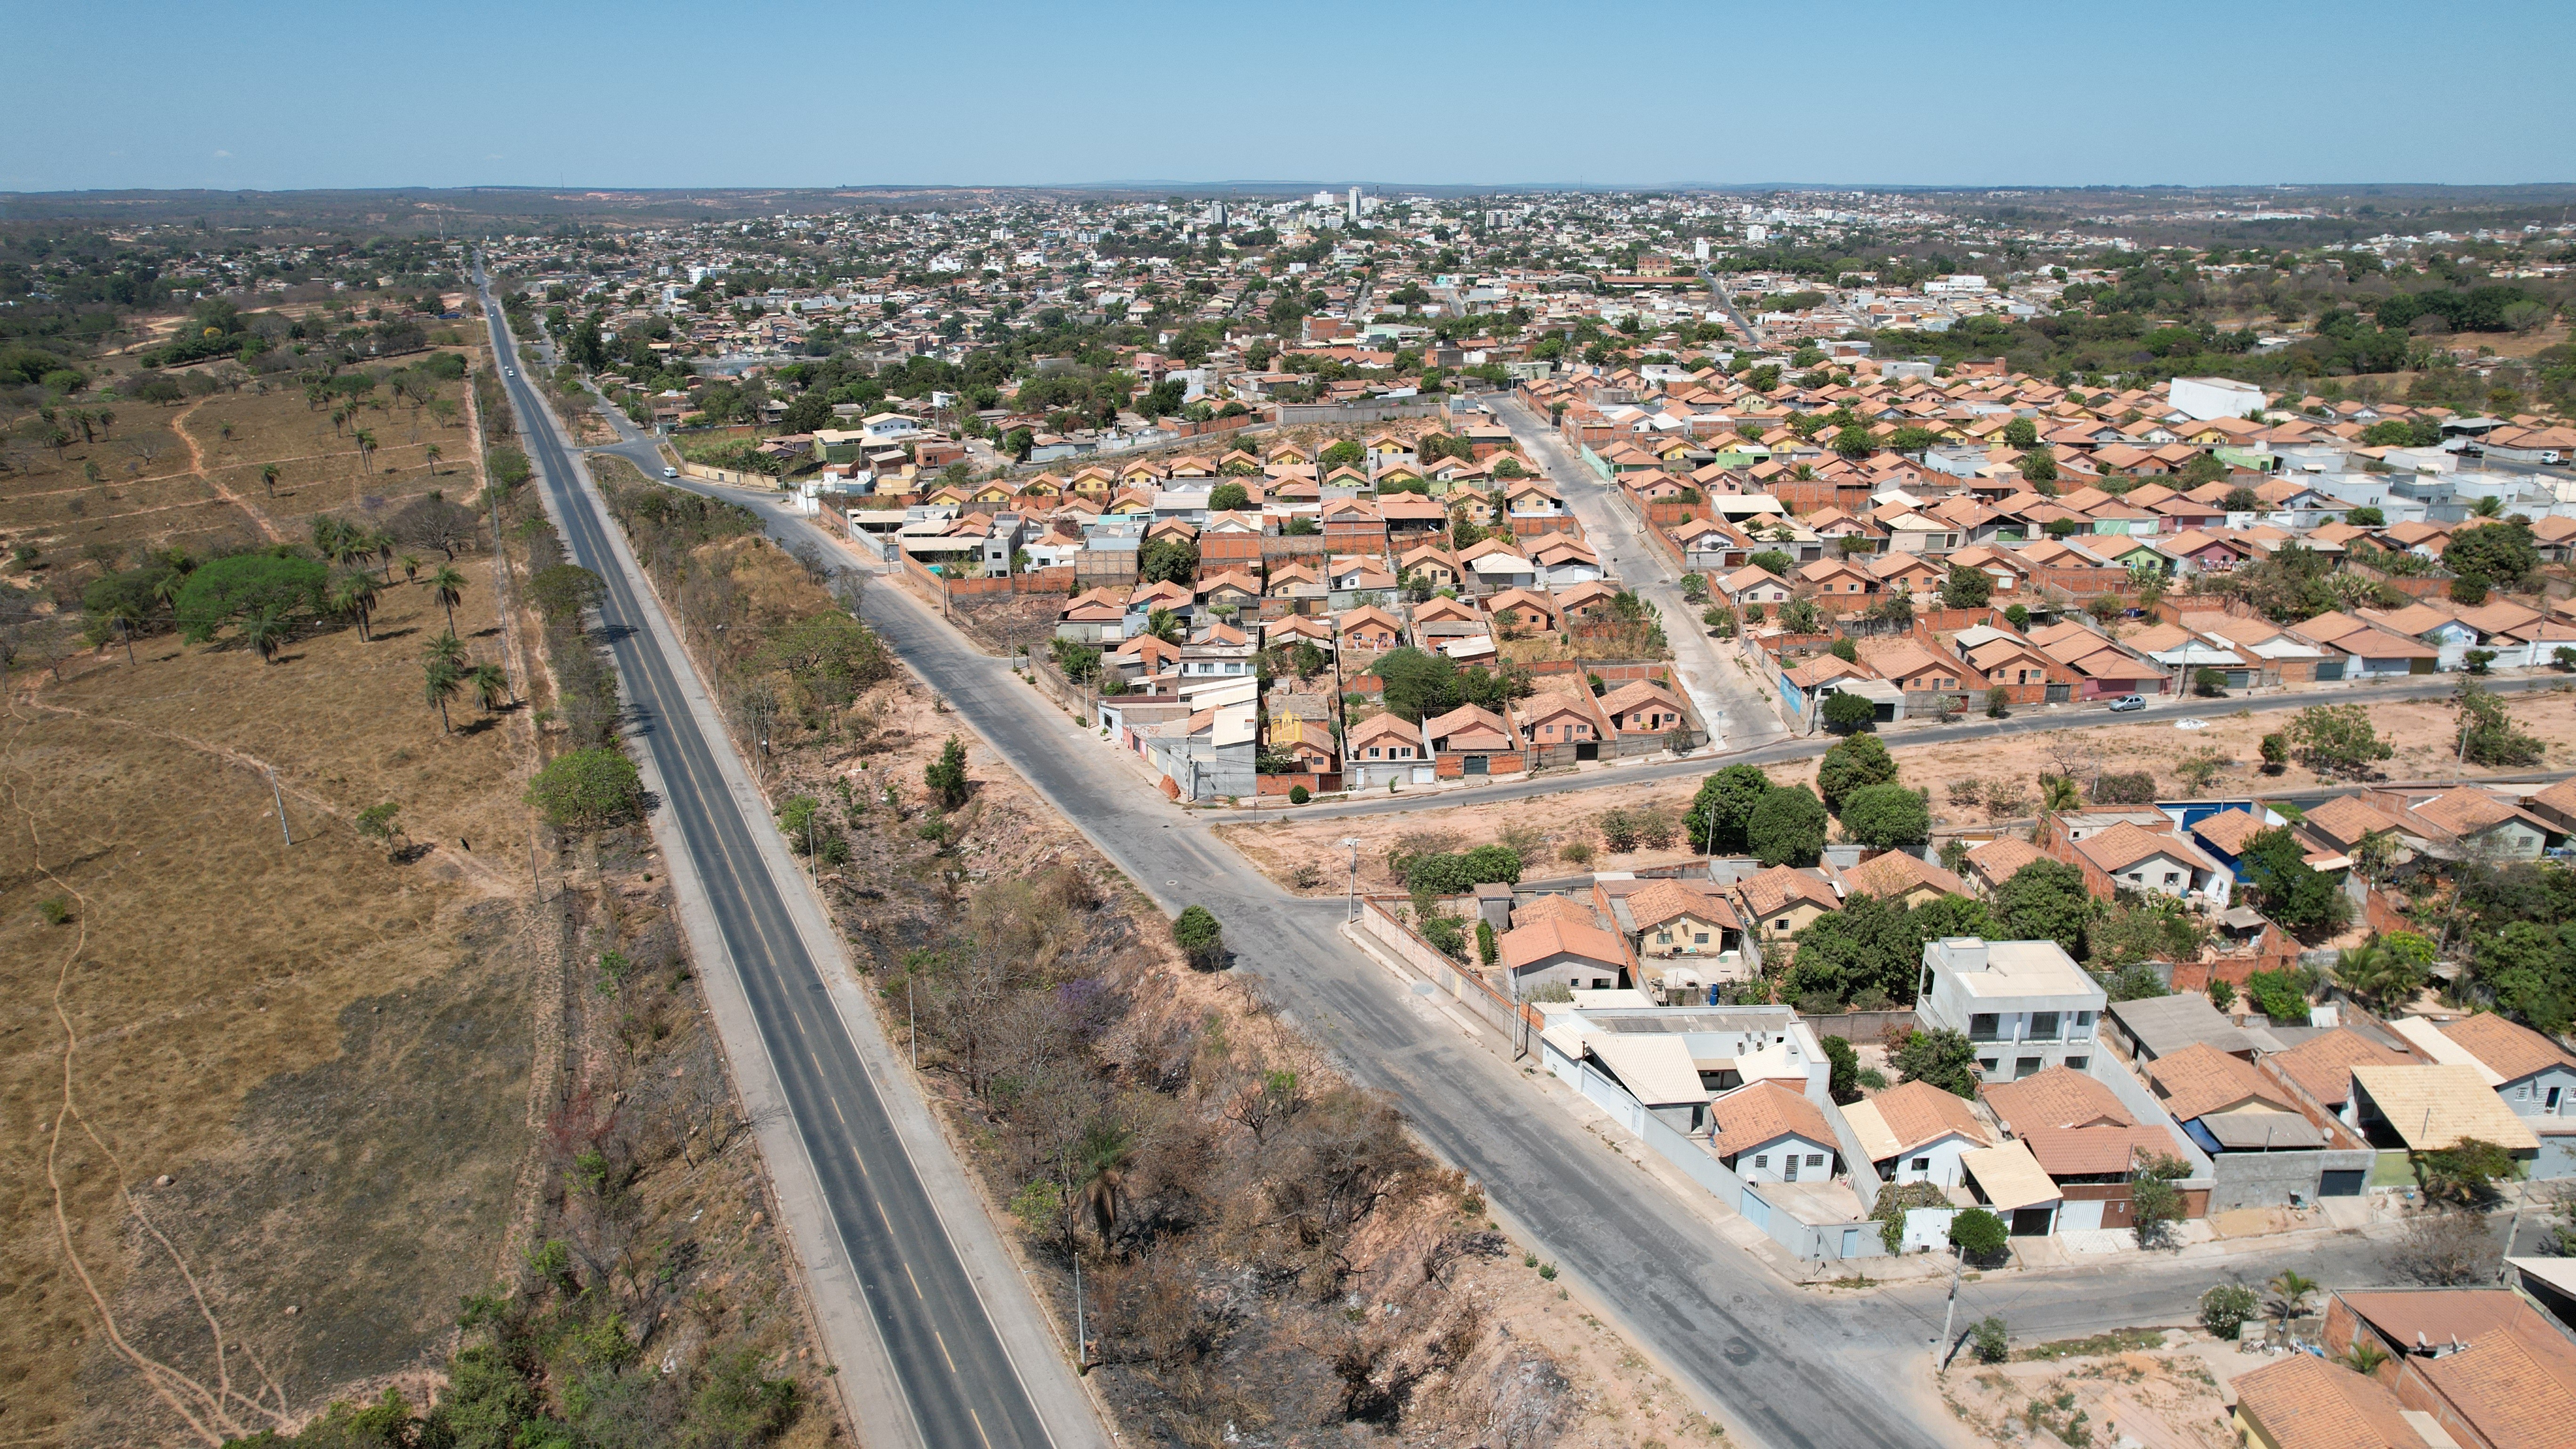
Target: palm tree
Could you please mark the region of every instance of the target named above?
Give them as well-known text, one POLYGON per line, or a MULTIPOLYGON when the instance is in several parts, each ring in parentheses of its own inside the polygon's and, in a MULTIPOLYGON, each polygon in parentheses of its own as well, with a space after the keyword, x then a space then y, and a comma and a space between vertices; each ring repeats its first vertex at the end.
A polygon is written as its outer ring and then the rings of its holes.
POLYGON ((2267 1285, 2274 1295, 2273 1307, 2275 1315, 2285 1328, 2291 1319, 2296 1317, 2307 1299, 2319 1286, 2316 1281, 2293 1270, 2284 1270, 2269 1280, 2267 1285))
POLYGON ((355 431, 354 438, 364 467, 371 474, 372 470, 370 455, 377 445, 375 437, 370 430, 362 428, 355 431))
POLYGON ((2081 803, 2080 791, 2075 781, 2067 777, 2049 776, 2042 778, 2043 808, 2050 811, 2064 811, 2076 809, 2081 803))
POLYGON ((461 685, 461 675, 457 666, 443 659, 431 658, 425 662, 425 697, 439 709, 443 732, 453 732, 447 709, 447 701, 458 692, 461 685))
POLYGON ((462 590, 467 581, 461 573, 450 565, 441 565, 428 580, 436 598, 446 608, 450 635, 455 631, 454 609, 462 600, 462 590))
POLYGON ((442 451, 438 444, 433 443, 424 447, 424 458, 433 477, 437 475, 436 463, 442 458, 442 451))
POLYGON ((241 639, 255 649, 264 663, 273 663, 286 641, 289 626, 276 609, 267 609, 245 621, 241 627, 241 639))
POLYGON ((2493 495, 2479 497, 2472 505, 2471 512, 2474 516, 2481 518, 2496 518, 2502 514, 2504 508, 2499 497, 2493 495))
POLYGON ((425 660, 444 663, 462 673, 467 655, 466 647, 451 631, 438 636, 423 645, 423 655, 425 660))
POLYGON ((422 561, 415 555, 404 554, 397 561, 406 573, 406 582, 416 582, 422 561))
POLYGON ((273 462, 262 465, 260 476, 269 498, 275 499, 275 484, 280 472, 279 466, 273 462))
POLYGON ((327 558, 337 558, 342 539, 348 527, 343 521, 329 515, 316 515, 310 526, 310 538, 315 550, 327 558))
POLYGON ((117 628, 119 639, 129 656, 129 667, 136 663, 132 643, 132 632, 144 622, 139 611, 131 602, 119 601, 108 610, 107 617, 117 628))
POLYGON ((371 641, 369 626, 371 613, 378 600, 378 586, 372 575, 360 569, 344 573, 337 581, 329 601, 334 612, 355 620, 363 641, 371 641))
POLYGON ((496 663, 476 664, 467 674, 467 682, 473 687, 480 708, 489 713, 514 700, 506 670, 496 663))
POLYGON ((391 565, 395 553, 396 541, 387 529, 371 529, 365 534, 368 548, 377 555, 380 564, 386 571, 385 583, 390 584, 391 565))

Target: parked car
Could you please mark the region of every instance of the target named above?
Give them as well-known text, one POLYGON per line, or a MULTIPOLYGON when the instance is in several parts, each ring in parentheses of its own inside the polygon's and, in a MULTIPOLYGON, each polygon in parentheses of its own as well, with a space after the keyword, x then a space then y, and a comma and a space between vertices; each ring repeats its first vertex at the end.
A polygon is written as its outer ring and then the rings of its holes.
POLYGON ((662 476, 667 479, 676 479, 680 476, 676 467, 666 466, 662 471, 662 476))
POLYGON ((2126 712, 2142 710, 2146 707, 2148 701, 2141 695, 2133 693, 2116 698, 2107 706, 2111 712, 2126 712))

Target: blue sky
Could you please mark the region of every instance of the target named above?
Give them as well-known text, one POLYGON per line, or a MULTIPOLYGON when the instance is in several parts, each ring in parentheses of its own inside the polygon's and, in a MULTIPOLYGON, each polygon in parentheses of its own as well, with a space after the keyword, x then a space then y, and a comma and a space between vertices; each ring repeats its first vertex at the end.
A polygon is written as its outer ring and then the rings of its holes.
POLYGON ((2576 4, 2052 4, 1890 5, 1306 3, 1286 6, 792 3, 372 6, 102 2, 14 9, 11 123, 0 134, 0 190, 165 187, 990 185, 1247 179, 1471 184, 2211 184, 2374 181, 2481 183, 2576 180, 2576 108, 2565 104, 2576 4))

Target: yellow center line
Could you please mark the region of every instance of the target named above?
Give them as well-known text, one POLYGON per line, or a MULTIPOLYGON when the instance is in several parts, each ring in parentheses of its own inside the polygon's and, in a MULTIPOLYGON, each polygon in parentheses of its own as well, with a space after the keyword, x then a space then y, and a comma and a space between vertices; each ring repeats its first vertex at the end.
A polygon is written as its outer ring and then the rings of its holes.
POLYGON ((838 1101, 836 1097, 832 1101, 837 1119, 846 1127, 846 1118, 842 1111, 838 1101))
POLYGON ((943 1356, 947 1361, 952 1373, 958 1372, 952 1356, 946 1348, 944 1337, 934 1327, 934 1337, 942 1349, 943 1356))
POLYGON ((991 1442, 988 1435, 981 1424, 979 1416, 969 1404, 970 1417, 975 1424, 980 1439, 987 1449, 991 1449, 991 1442))
POLYGON ((926 1297, 920 1288, 916 1277, 914 1276, 907 1260, 904 1265, 907 1273, 907 1277, 914 1288, 917 1298, 926 1301, 926 1297))

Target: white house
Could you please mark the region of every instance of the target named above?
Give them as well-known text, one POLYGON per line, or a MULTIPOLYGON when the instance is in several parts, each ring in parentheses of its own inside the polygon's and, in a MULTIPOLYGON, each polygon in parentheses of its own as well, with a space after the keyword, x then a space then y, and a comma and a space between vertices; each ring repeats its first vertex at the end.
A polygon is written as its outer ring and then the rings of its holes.
POLYGON ((2536 1180, 2576 1177, 2576 1060, 2546 1036, 2493 1013, 2482 1013, 2439 1025, 2439 1034, 2490 1079, 2497 1096, 2539 1138, 2539 1154, 2529 1173, 2536 1180))
POLYGON ((1976 1048, 1979 1073, 1987 1081, 2014 1081, 2058 1065, 2085 1071, 2095 1048, 2096 1023, 2108 1000, 2105 990, 2053 941, 1989 941, 1957 936, 1925 943, 1916 1015, 1927 1028, 1961 1031, 1976 1048))
POLYGON ((1840 1109, 1863 1149, 1868 1152, 1882 1180, 1891 1183, 1927 1182, 1945 1189, 1962 1183, 1961 1154, 1995 1145, 1995 1134, 1979 1119, 1965 1100, 1923 1081, 1906 1083, 1840 1109))
POLYGON ((1709 1151, 1745 1182, 1825 1182, 1836 1176, 1841 1165, 1837 1139, 1820 1106, 1781 1082, 1764 1078, 1718 1098, 1707 1108, 1715 1123, 1709 1151))

